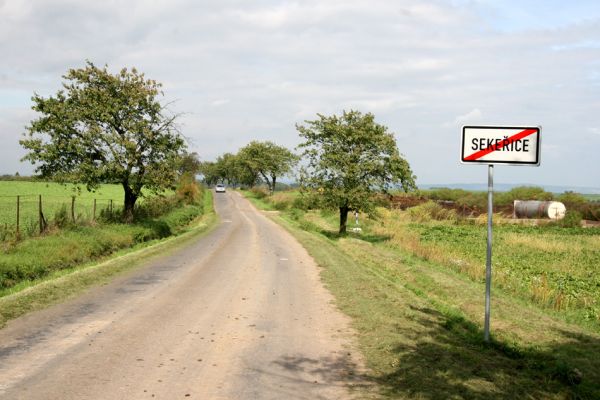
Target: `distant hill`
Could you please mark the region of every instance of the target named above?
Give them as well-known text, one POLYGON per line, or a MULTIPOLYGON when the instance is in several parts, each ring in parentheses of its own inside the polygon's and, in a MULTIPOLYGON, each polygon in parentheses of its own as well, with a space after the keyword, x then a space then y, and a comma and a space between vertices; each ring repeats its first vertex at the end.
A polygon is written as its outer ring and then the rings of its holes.
MULTIPOLYGON (((563 193, 566 191, 571 191, 583 194, 600 194, 600 188, 572 186, 566 186, 550 185, 526 183, 513 184, 499 183, 494 183, 494 191, 508 191, 515 187, 524 186, 532 186, 541 187, 548 192, 557 193, 563 193)), ((487 183, 455 183, 451 184, 445 183, 447 184, 422 184, 418 185, 420 189, 444 188, 457 189, 476 191, 487 191, 487 183)))

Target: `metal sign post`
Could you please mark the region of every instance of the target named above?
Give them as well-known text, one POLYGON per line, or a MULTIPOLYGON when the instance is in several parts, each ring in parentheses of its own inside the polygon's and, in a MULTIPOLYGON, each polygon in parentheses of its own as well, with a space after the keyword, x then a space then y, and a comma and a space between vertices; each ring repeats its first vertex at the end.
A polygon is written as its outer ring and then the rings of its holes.
POLYGON ((490 322, 491 298, 491 270, 492 252, 493 222, 493 166, 491 163, 488 167, 488 207, 487 230, 487 241, 486 264, 486 282, 485 305, 484 336, 484 341, 489 342, 490 322))
POLYGON ((484 334, 485 343, 490 341, 491 289, 492 267, 493 210, 493 168, 495 164, 540 166, 541 132, 541 127, 517 127, 511 126, 507 127, 487 126, 463 126, 462 134, 461 162, 465 164, 488 164, 488 201, 486 271, 484 334))

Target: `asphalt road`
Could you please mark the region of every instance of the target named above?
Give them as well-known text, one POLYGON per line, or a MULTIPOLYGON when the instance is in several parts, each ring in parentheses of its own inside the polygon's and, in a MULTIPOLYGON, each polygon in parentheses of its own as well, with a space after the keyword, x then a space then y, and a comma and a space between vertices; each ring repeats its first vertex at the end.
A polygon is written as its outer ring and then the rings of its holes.
POLYGON ((215 207, 221 219, 219 226, 209 235, 170 255, 161 258, 107 285, 95 288, 74 300, 15 320, 0 332, 0 398, 15 399, 337 399, 349 398, 348 385, 358 384, 352 377, 358 375, 347 318, 338 312, 332 304, 332 297, 323 287, 318 276, 318 268, 302 247, 285 231, 256 210, 236 192, 215 195, 215 207))

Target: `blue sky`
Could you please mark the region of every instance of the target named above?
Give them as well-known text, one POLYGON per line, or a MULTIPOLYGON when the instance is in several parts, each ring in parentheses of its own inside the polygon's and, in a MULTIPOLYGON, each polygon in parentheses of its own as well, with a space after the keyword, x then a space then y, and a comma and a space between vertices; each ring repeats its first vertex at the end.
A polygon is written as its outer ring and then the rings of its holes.
POLYGON ((366 1, 350 0, 258 1, 236 0, 207 1, 167 0, 142 1, 0 0, 0 50, 4 57, 0 67, 0 173, 31 173, 33 167, 18 160, 25 154, 17 142, 32 117, 30 96, 35 92, 48 96, 60 88, 61 77, 69 68, 83 66, 86 59, 115 71, 125 66, 137 68, 164 84, 165 101, 175 100, 172 111, 185 113, 181 120, 182 131, 190 140, 190 148, 208 161, 225 152, 233 152, 253 139, 273 141, 292 148, 300 142, 294 124, 315 118, 317 113, 329 114, 354 109, 372 113, 396 135, 398 146, 413 168, 420 183, 476 183, 486 180, 485 166, 466 166, 459 163, 460 129, 463 124, 542 125, 541 167, 496 167, 497 182, 571 185, 600 187, 597 149, 600 145, 600 2, 518 1, 366 1))

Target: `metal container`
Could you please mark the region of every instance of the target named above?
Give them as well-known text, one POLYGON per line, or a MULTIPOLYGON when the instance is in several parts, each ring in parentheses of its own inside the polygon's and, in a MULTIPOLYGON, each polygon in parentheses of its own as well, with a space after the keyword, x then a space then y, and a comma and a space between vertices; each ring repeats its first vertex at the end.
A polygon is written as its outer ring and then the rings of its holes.
POLYGON ((514 200, 514 214, 515 218, 547 218, 557 220, 564 218, 567 209, 563 203, 554 201, 528 201, 514 200))

